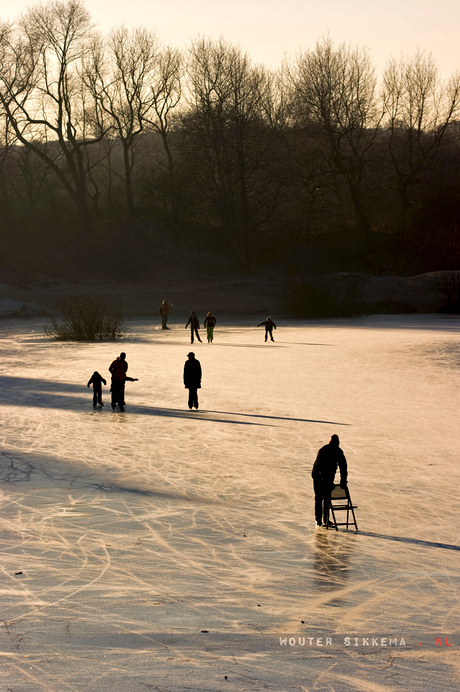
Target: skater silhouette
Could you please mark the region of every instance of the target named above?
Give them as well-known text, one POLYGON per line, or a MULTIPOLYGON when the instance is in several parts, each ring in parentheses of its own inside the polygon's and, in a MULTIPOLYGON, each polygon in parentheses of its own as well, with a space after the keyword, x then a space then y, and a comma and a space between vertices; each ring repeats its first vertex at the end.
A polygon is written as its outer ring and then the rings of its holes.
POLYGON ((189 391, 188 405, 191 410, 193 406, 198 410, 198 402, 197 389, 201 387, 201 382, 202 372, 200 362, 195 359, 195 354, 191 351, 188 355, 188 359, 185 363, 183 377, 184 385, 189 391))
POLYGON ((104 405, 102 401, 102 382, 105 386, 107 384, 106 380, 96 371, 95 371, 88 382, 87 387, 89 388, 92 383, 93 387, 93 408, 98 404, 102 407, 104 405))
POLYGON ((330 495, 335 486, 334 482, 337 466, 340 470, 340 486, 344 489, 347 485, 347 464, 345 456, 339 446, 340 443, 338 435, 333 434, 329 443, 321 448, 318 453, 312 469, 312 474, 315 497, 315 513, 316 523, 317 527, 329 525, 329 509, 330 495))
POLYGON ((207 330, 207 339, 208 343, 212 343, 213 339, 213 331, 216 324, 216 319, 212 313, 208 312, 203 325, 207 330))
POLYGON ((185 330, 190 324, 191 334, 191 343, 194 344, 194 335, 195 333, 199 342, 202 342, 198 332, 198 330, 200 327, 198 319, 195 311, 191 311, 190 316, 186 325, 185 330))
POLYGON ((172 305, 167 302, 167 300, 163 300, 161 304, 159 312, 162 319, 162 328, 163 330, 167 329, 169 330, 170 329, 167 325, 170 310, 172 306, 172 305))
POLYGON ((263 326, 265 326, 265 342, 267 342, 267 338, 269 334, 271 341, 274 341, 273 334, 273 329, 276 329, 276 325, 272 320, 270 316, 268 316, 266 320, 259 324, 258 327, 263 326))
POLYGON ((109 367, 109 370, 112 376, 111 393, 111 404, 113 411, 117 404, 119 407, 120 411, 124 411, 124 393, 126 373, 128 368, 128 364, 126 360, 126 354, 123 352, 114 360, 109 367))

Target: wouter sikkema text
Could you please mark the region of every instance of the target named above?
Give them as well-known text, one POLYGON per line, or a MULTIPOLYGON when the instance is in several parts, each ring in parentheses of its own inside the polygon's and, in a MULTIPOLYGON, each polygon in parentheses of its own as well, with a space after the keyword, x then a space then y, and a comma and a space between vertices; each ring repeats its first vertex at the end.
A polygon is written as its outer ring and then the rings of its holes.
POLYGON ((401 646, 407 646, 403 637, 373 637, 369 636, 365 637, 344 637, 340 640, 333 642, 333 637, 297 637, 291 637, 279 638, 280 646, 314 646, 318 647, 327 646, 331 646, 341 644, 346 647, 357 646, 372 646, 376 647, 401 646))
MULTIPOLYGON (((279 645, 286 647, 337 647, 341 646, 346 647, 402 647, 406 646, 406 640, 402 637, 398 637, 388 636, 384 637, 378 636, 344 636, 336 635, 335 638, 326 636, 298 636, 293 636, 279 637, 279 645)), ((408 642, 408 646, 418 645, 423 646, 449 647, 456 646, 452 639, 451 635, 433 638, 433 635, 419 637, 424 640, 423 642, 418 639, 408 642)))

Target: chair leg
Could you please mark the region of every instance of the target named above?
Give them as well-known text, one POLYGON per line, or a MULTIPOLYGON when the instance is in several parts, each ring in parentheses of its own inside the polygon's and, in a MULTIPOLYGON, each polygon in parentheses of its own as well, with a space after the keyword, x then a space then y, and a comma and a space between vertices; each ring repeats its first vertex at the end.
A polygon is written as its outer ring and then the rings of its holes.
MULTIPOLYGON (((329 497, 327 501, 328 503, 328 517, 332 516, 333 521, 330 523, 333 523, 336 531, 338 532, 338 530, 337 523, 333 506, 332 502, 330 498, 329 497)), ((328 530, 329 526, 329 522, 328 520, 326 527, 328 530)))
MULTIPOLYGON (((347 489, 346 491, 349 508, 351 511, 353 518, 353 522, 356 530, 358 531, 358 528, 352 503, 348 488, 347 489)), ((347 517, 347 522, 348 520, 348 515, 347 517)))

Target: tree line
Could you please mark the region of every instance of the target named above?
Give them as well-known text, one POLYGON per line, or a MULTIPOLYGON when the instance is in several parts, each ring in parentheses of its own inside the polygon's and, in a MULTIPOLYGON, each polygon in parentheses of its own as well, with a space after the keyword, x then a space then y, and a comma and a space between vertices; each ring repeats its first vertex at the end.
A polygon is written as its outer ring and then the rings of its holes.
POLYGON ((16 22, 0 24, 0 230, 4 245, 14 256, 27 246, 43 253, 52 245, 91 248, 116 227, 130 230, 129 242, 142 246, 150 236, 162 243, 188 245, 231 255, 246 271, 283 258, 295 265, 319 270, 318 259, 338 248, 345 263, 350 247, 373 272, 397 267, 397 258, 415 257, 414 266, 429 269, 457 267, 460 257, 460 72, 443 81, 432 56, 420 50, 414 55, 390 59, 379 81, 367 49, 323 38, 284 61, 277 71, 254 64, 245 50, 223 39, 196 38, 183 50, 164 44, 153 30, 120 26, 102 35, 81 0, 55 0, 30 7, 16 22))

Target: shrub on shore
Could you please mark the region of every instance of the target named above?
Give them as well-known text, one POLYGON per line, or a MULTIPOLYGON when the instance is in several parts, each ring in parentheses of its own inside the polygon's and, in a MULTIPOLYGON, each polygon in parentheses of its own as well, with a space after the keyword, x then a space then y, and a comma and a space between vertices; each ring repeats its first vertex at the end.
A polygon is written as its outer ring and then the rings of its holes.
POLYGON ((125 337, 127 332, 121 311, 108 300, 97 297, 80 297, 60 301, 59 306, 61 317, 52 319, 51 324, 47 325, 44 330, 46 335, 58 341, 113 341, 125 337))

